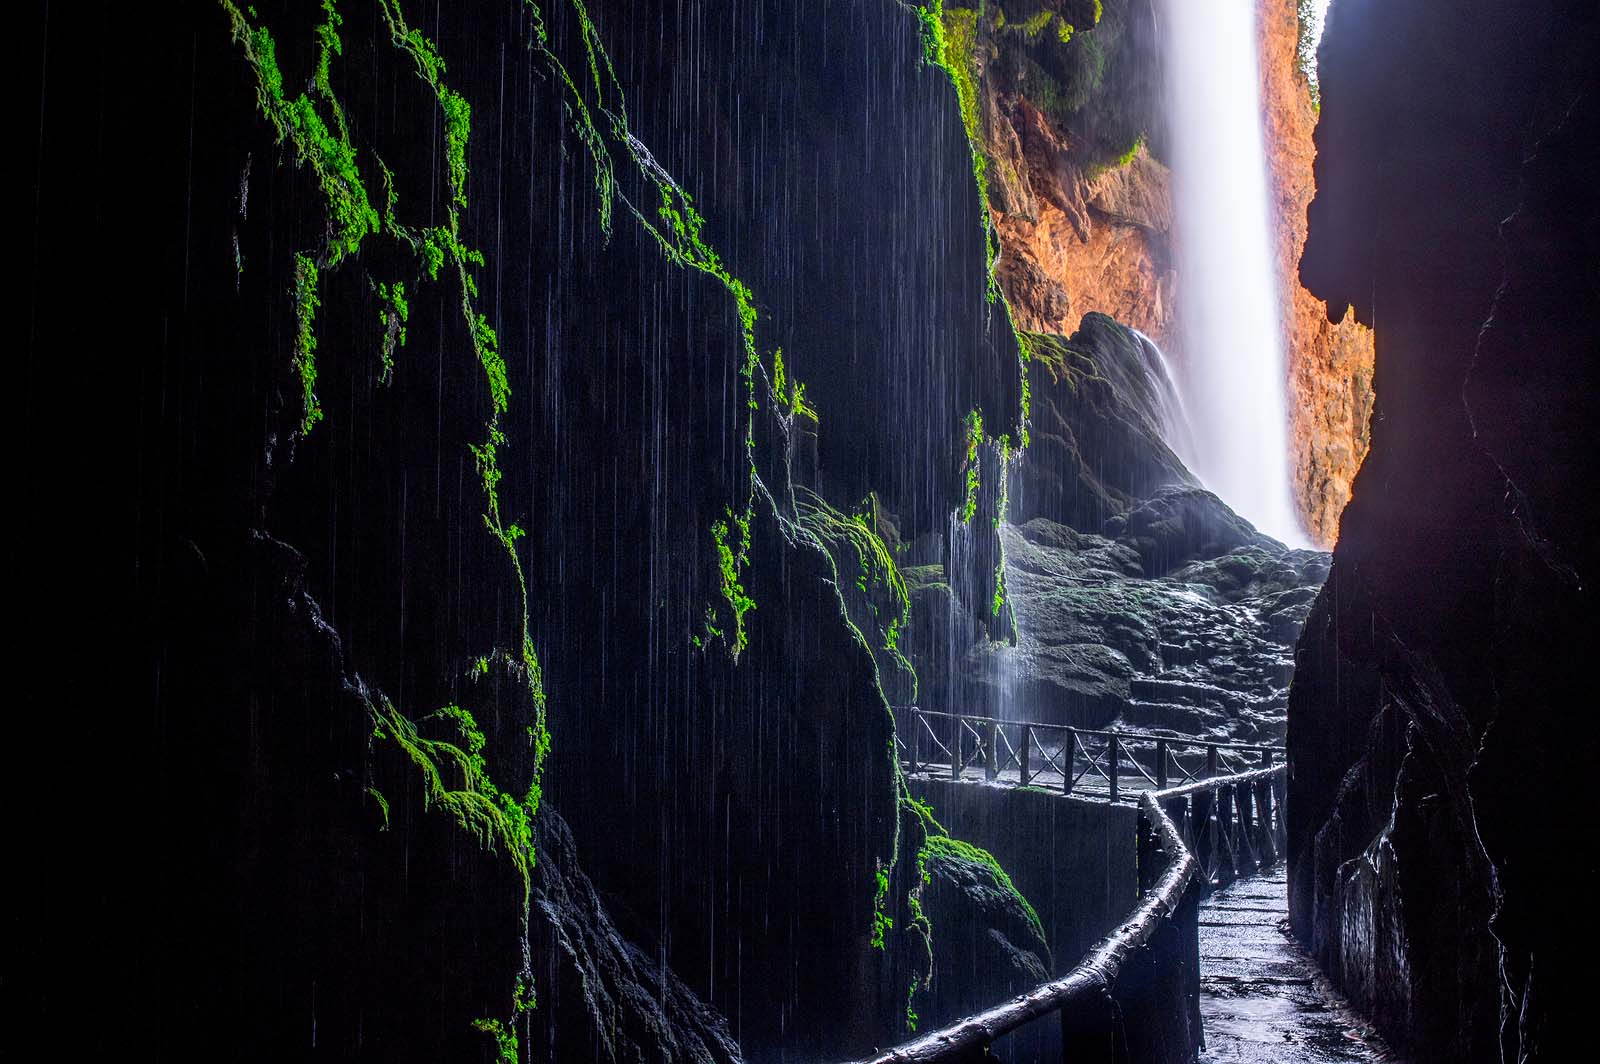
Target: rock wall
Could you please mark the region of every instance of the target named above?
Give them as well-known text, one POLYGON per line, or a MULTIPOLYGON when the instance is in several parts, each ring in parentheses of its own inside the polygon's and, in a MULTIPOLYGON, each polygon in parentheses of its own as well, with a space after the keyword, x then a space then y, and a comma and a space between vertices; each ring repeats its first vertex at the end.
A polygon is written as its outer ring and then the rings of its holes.
MULTIPOLYGON (((120 831, 75 875, 94 899, 25 937, 25 956, 73 955, 120 987, 77 1049, 146 1044, 169 1056, 478 1059, 535 1051, 566 1059, 817 1058, 856 1055, 905 1033, 907 990, 928 976, 917 928, 881 919, 910 909, 922 830, 908 817, 879 670, 839 588, 856 580, 799 514, 790 463, 842 513, 874 491, 915 535, 959 506, 968 413, 1015 439, 1022 383, 1011 326, 989 308, 980 198, 951 80, 926 62, 916 14, 893 3, 835 3, 800 20, 790 2, 662 5, 484 0, 429 9, 388 0, 247 5, 194 1, 41 26, 31 334, 23 372, 25 404, 24 486, 54 518, 27 542, 40 578, 37 661, 93 607, 106 664, 26 689, 27 719, 82 737, 67 786, 120 831), (555 797, 572 834, 538 811, 555 797), (89 928, 70 949, 53 926, 89 928), (863 46, 816 49, 816 35, 863 46)), ((85 1011, 82 975, 46 995, 65 1015, 85 1011)))
POLYGON ((1354 485, 1331 572, 1300 641, 1289 717, 1291 918, 1297 934, 1403 1055, 1418 1061, 1562 1060, 1589 1026, 1581 972, 1595 955, 1593 922, 1569 917, 1559 900, 1585 888, 1586 869, 1571 845, 1600 811, 1587 781, 1600 739, 1586 703, 1595 626, 1595 524, 1584 510, 1597 489, 1591 431, 1597 411, 1595 343, 1600 297, 1594 266, 1600 221, 1599 28, 1590 3, 1436 5, 1344 0, 1334 5, 1321 54, 1323 113, 1318 129, 1317 189, 1302 272, 1310 289, 1378 324, 1372 450, 1354 485))

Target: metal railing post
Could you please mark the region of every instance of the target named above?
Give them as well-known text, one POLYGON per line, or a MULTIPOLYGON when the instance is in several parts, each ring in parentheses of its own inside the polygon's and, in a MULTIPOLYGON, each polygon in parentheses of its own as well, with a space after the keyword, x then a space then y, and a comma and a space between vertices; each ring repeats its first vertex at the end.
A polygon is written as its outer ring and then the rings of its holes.
POLYGON ((1156 744, 1156 778, 1158 791, 1168 789, 1169 780, 1168 773, 1168 748, 1166 739, 1157 739, 1156 744))
POLYGON ((1219 775, 1219 750, 1217 744, 1207 744, 1207 760, 1206 769, 1207 777, 1215 777, 1219 775))
POLYGON ((1120 741, 1116 733, 1112 733, 1108 742, 1108 761, 1109 795, 1111 803, 1118 801, 1120 796, 1119 779, 1120 741))
POLYGON ((1024 723, 1021 727, 1019 758, 1019 769, 1020 783, 1023 787, 1028 785, 1030 778, 1031 756, 1031 725, 1024 723))
POLYGON ((1077 747, 1077 738, 1075 729, 1068 728, 1066 732, 1067 738, 1063 750, 1062 760, 1063 770, 1063 794, 1071 794, 1074 788, 1074 770, 1077 747))

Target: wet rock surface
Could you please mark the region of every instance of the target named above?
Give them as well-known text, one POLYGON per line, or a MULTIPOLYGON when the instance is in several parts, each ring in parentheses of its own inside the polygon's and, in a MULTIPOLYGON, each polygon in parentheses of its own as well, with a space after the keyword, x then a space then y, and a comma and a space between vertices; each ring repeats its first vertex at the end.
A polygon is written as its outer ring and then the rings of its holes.
POLYGON ((936 837, 931 842, 925 867, 931 879, 923 891, 922 904, 934 931, 934 965, 928 993, 915 1001, 921 1028, 934 1029, 1047 981, 1052 968, 1051 953, 1038 917, 987 853, 936 837))
POLYGON ((535 826, 538 858, 533 877, 530 920, 540 1006, 529 1030, 535 1059, 622 1064, 665 1062, 672 1064, 739 1064, 742 1058, 723 1017, 704 1004, 655 954, 648 953, 620 933, 587 875, 582 872, 569 826, 551 807, 543 809, 535 826))
POLYGON ((1294 640, 1326 571, 1326 556, 1313 551, 1290 551, 1264 537, 1160 575, 1146 575, 1136 543, 1085 534, 1036 518, 1019 528, 1006 526, 1007 587, 1017 619, 1018 645, 979 644, 963 662, 990 689, 989 699, 1024 719, 1251 742, 1282 739, 1294 640))
POLYGON ((947 579, 944 565, 909 567, 904 573, 912 605, 908 650, 922 680, 919 703, 925 708, 1064 724, 1246 742, 1275 742, 1283 738, 1294 641, 1329 570, 1327 553, 1291 549, 1258 531, 1194 479, 1163 437, 1182 428, 1161 405, 1159 370, 1134 332, 1102 315, 1090 315, 1071 339, 1035 337, 1034 391, 1036 415, 1034 444, 1014 466, 1008 522, 1000 528, 1007 602, 1015 621, 1015 639, 995 639, 973 620, 981 596, 947 579))
POLYGON ((1239 881, 1204 900, 1200 908, 1201 1011, 1206 1045, 1199 1064, 1352 1064, 1392 1060, 1383 1043, 1341 998, 1287 930, 1286 875, 1281 867, 1266 874, 1239 881))
POLYGON ((1336 5, 1321 49, 1323 100, 1315 199, 1302 271, 1313 290, 1379 325, 1373 445, 1344 516, 1331 574, 1299 644, 1289 726, 1291 914, 1296 934, 1400 1054, 1419 1063, 1561 1060, 1592 1036, 1589 970, 1596 952, 1594 925, 1564 904, 1576 887, 1570 838, 1586 837, 1596 814, 1591 778, 1599 741, 1592 703, 1598 537, 1593 429, 1600 414, 1593 339, 1600 330, 1600 288, 1593 273, 1600 216, 1600 22, 1591 3, 1464 4, 1442 20, 1437 5, 1407 0, 1336 5))

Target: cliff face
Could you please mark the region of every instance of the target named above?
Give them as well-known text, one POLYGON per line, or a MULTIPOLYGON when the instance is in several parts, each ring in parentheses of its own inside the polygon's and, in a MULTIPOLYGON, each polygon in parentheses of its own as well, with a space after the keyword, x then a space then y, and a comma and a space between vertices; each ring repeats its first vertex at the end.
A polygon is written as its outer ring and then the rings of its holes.
MULTIPOLYGON (((996 272, 1021 329, 1069 336, 1087 312, 1104 313, 1151 336, 1181 364, 1184 356, 1176 317, 1184 286, 1174 266, 1170 172, 1159 157, 1166 138, 1162 106, 1163 47, 1156 7, 1113 0, 1094 12, 1089 4, 989 4, 983 12, 945 5, 950 37, 963 43, 974 79, 974 132, 987 158, 991 208, 1001 247, 996 272)), ((1297 56, 1300 29, 1297 0, 1260 0, 1258 7, 1263 101, 1291 415, 1291 465, 1295 500, 1312 541, 1331 547, 1355 472, 1366 454, 1372 399, 1372 330, 1347 313, 1330 323, 1327 306, 1301 285, 1297 268, 1306 236, 1306 208, 1313 195, 1315 107, 1297 56)))
POLYGON ((1159 87, 1154 25, 1150 9, 1142 4, 1045 3, 990 4, 982 11, 946 4, 947 36, 965 44, 960 52, 973 76, 977 103, 974 133, 987 158, 991 207, 1001 247, 996 271, 1021 329, 1070 335, 1086 312, 1104 313, 1144 332, 1166 346, 1174 341, 1175 274, 1170 253, 1171 206, 1168 169, 1152 155, 1145 142, 1158 132, 1159 87))
MULTIPOLYGON (((248 5, 198 0, 44 31, 35 257, 37 321, 26 370, 30 396, 93 352, 118 352, 74 388, 76 403, 105 398, 75 431, 91 455, 25 453, 32 476, 128 519, 107 568, 132 605, 105 627, 130 648, 138 710, 98 714, 74 669, 51 698, 98 722, 87 747, 116 747, 93 778, 149 824, 126 879, 74 922, 125 928, 130 948, 93 953, 125 987, 129 1025, 109 1034, 189 1058, 223 1045, 242 1058, 473 1059, 537 1047, 560 1059, 845 1058, 900 1036, 932 964, 915 860, 927 833, 905 810, 890 710, 874 659, 893 623, 853 625, 840 586, 893 590, 894 570, 844 571, 795 490, 802 481, 842 513, 875 491, 915 536, 959 507, 968 414, 1015 438, 1022 386, 1015 336, 986 302, 986 246, 971 160, 949 77, 926 62, 917 17, 899 4, 838 3, 799 21, 790 2, 663 4, 647 18, 627 2, 479 0, 424 12, 393 0, 248 5), (83 311, 85 248, 117 278, 83 311), (815 34, 869 46, 816 50, 815 34)), ((60 574, 94 569, 97 520, 79 552, 37 548, 60 574)), ((27 436, 43 441, 60 412, 30 405, 27 436)), ((849 524, 861 552, 883 551, 876 530, 849 524)), ((940 909, 981 921, 958 891, 940 909)))
POLYGON ((1594 270, 1600 219, 1600 39, 1592 4, 1458 4, 1444 20, 1436 4, 1346 0, 1334 6, 1321 55, 1323 115, 1304 275, 1310 288, 1368 320, 1379 313, 1372 450, 1354 485, 1329 577, 1300 640, 1289 714, 1291 916, 1296 933, 1405 1056, 1420 1061, 1556 1061, 1590 1026, 1580 978, 1596 947, 1592 922, 1567 918, 1558 900, 1587 886, 1567 840, 1587 832, 1598 807, 1588 780, 1600 742, 1588 697, 1597 633, 1593 590, 1600 547, 1588 506, 1598 488, 1593 452, 1600 294, 1594 270))
POLYGON ((1297 0, 1258 0, 1257 9, 1265 141, 1267 145, 1289 388, 1292 488, 1303 523, 1313 541, 1327 549, 1337 540, 1340 515, 1349 501, 1352 482, 1368 450, 1372 407, 1373 331, 1348 310, 1330 320, 1328 304, 1315 296, 1300 282, 1299 265, 1307 234, 1307 208, 1316 192, 1314 176, 1316 112, 1310 87, 1297 58, 1300 29, 1297 0))

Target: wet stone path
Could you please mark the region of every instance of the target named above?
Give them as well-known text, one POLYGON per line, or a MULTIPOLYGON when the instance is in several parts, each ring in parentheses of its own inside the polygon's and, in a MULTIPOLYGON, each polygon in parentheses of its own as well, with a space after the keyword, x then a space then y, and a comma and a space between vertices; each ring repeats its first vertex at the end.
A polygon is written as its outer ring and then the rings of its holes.
POLYGON ((1204 900, 1200 912, 1201 1009, 1207 1046, 1200 1056, 1200 1064, 1335 1064, 1392 1060, 1376 1037, 1333 989, 1287 931, 1286 877, 1281 865, 1269 873, 1240 881, 1204 900))

